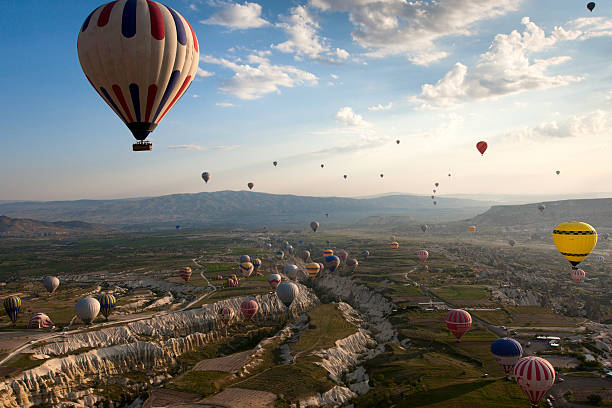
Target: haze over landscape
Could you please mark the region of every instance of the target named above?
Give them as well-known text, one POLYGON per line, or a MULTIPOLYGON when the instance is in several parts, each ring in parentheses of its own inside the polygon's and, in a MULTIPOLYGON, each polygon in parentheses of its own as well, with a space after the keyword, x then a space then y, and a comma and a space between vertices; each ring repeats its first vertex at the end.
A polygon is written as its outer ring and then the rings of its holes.
POLYGON ((611 3, 558 0, 252 0, 118 0, 103 4, 98 0, 24 1, 2 3, 0 26, 4 57, 1 67, 0 206, 0 408, 284 408, 329 407, 523 408, 612 406, 612 277, 608 261, 612 255, 612 169, 611 165, 612 79, 610 73, 611 3))

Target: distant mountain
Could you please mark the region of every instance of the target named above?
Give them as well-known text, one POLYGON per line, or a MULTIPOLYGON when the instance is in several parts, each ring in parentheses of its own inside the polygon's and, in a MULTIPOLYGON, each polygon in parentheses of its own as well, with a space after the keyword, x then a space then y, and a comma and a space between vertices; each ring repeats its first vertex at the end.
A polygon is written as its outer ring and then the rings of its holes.
POLYGON ((13 217, 33 218, 43 220, 78 220, 113 225, 168 225, 175 224, 185 226, 241 226, 293 224, 302 224, 313 219, 324 220, 327 212, 330 222, 352 222, 371 215, 391 215, 410 216, 416 219, 426 218, 433 219, 441 213, 447 219, 456 220, 477 214, 489 208, 489 202, 453 198, 439 199, 435 208, 430 197, 403 195, 366 199, 331 197, 313 197, 289 195, 278 195, 246 191, 219 191, 193 194, 180 194, 137 199, 59 201, 49 202, 22 202, 0 203, 0 213, 13 217))
POLYGON ((107 232, 112 229, 103 225, 99 225, 78 221, 56 222, 45 222, 29 219, 23 219, 11 218, 4 216, 0 216, 0 237, 50 236, 55 235, 69 235, 83 233, 89 234, 107 232))

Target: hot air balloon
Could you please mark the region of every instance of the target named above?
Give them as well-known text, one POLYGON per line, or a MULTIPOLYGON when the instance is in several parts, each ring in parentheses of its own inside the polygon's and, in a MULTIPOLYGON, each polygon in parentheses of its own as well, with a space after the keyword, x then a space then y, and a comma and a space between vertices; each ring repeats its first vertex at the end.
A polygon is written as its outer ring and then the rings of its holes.
POLYGON ((597 243, 597 231, 590 225, 583 222, 568 222, 558 225, 553 231, 552 237, 555 245, 561 254, 569 261, 573 268, 577 268, 577 265, 590 253, 597 243))
POLYGON ((309 251, 308 250, 304 250, 302 253, 302 258, 304 262, 307 262, 311 255, 309 251))
POLYGON ((588 2, 586 6, 589 11, 592 12, 596 5, 596 3, 594 2, 588 2))
POLYGON ((42 281, 42 283, 46 290, 50 293, 54 293, 54 292, 58 287, 60 283, 59 279, 57 277, 53 276, 46 276, 42 281))
POLYGON ((239 281, 236 275, 232 275, 226 279, 226 286, 229 287, 238 287, 239 285, 239 281))
POLYGON ((347 179, 348 176, 346 174, 343 176, 345 178, 343 179, 347 179))
POLYGON ((399 248, 399 243, 397 242, 393 242, 390 244, 390 248, 394 250, 399 248))
POLYGON ((273 164, 275 167, 277 166, 278 162, 276 161, 274 161, 273 164))
POLYGON ((225 325, 226 324, 232 320, 234 316, 234 311, 232 308, 228 307, 221 307, 218 311, 218 315, 225 325))
POLYGON ((320 270, 319 268, 319 273, 322 273, 324 271, 325 267, 323 263, 318 263, 320 270))
POLYGON ((250 191, 251 190, 252 190, 254 186, 254 183, 250 182, 247 184, 247 185, 250 191))
POLYGON ((299 270, 297 266, 293 264, 286 264, 283 271, 286 276, 293 280, 297 279, 297 274, 299 270))
POLYGON ((281 275, 277 274, 270 274, 267 279, 268 283, 272 289, 273 290, 275 291, 277 287, 282 280, 282 279, 281 275))
POLYGON ((435 197, 433 194, 431 197, 432 201, 435 197))
POLYGON ((261 267, 262 263, 262 262, 259 258, 255 258, 252 262, 254 268, 254 272, 257 272, 260 267, 261 267))
POLYGON ((198 67, 199 59, 198 40, 191 26, 184 17, 174 10, 160 3, 146 0, 120 0, 111 2, 94 10, 85 20, 79 33, 77 45, 79 61, 88 80, 98 93, 127 126, 138 141, 133 147, 133 151, 144 151, 153 149, 151 143, 145 140, 171 108, 185 92, 194 78, 198 67))
POLYGON ((246 278, 250 277, 254 270, 254 265, 250 262, 241 262, 239 266, 241 272, 244 277, 246 278))
POLYGON ((289 242, 287 241, 281 241, 283 242, 281 244, 283 248, 285 248, 289 246, 289 242))
POLYGON ((37 313, 31 316, 29 321, 28 328, 34 329, 51 328, 56 327, 52 321, 49 316, 44 313, 37 313))
POLYGON ((175 227, 177 230, 181 228, 181 226, 180 225, 176 225, 176 227, 175 227))
POLYGON ((251 260, 250 256, 245 254, 246 255, 241 255, 240 258, 239 262, 241 263, 246 262, 250 262, 251 260))
POLYGON ((315 278, 318 274, 320 271, 320 264, 315 262, 311 262, 306 265, 306 269, 311 278, 315 278))
POLYGON ((449 172, 448 177, 451 177, 451 173, 450 174, 449 172))
POLYGON ((437 201, 433 201, 433 205, 437 205, 437 201))
POLYGON ((286 248, 286 251, 289 253, 293 253, 294 251, 294 247, 292 245, 288 245, 286 248))
POLYGON ((429 228, 428 225, 424 224, 420 227, 422 231, 422 232, 426 232, 428 229, 429 228))
POLYGON ((427 250, 425 250, 421 249, 423 250, 418 250, 416 254, 417 254, 418 259, 423 263, 428 259, 429 254, 427 250))
POLYGON ((432 190, 434 194, 436 193, 436 189, 434 189, 432 190))
POLYGON ((472 323, 472 319, 470 314, 466 311, 461 309, 451 309, 447 314, 445 320, 446 324, 450 331, 454 334, 458 341, 459 341, 464 334, 470 329, 472 323))
POLYGON ((476 226, 469 226, 468 228, 471 233, 472 231, 472 233, 476 231, 476 226))
POLYGON ((339 257, 334 255, 329 255, 331 256, 326 256, 324 259, 324 264, 327 269, 331 272, 333 272, 337 269, 341 262, 339 257))
POLYGON ((316 232, 319 227, 320 223, 316 221, 312 221, 310 224, 310 226, 314 233, 315 232, 316 232))
POLYGON ((522 345, 517 341, 508 337, 495 340, 491 345, 491 353, 498 364, 503 368, 507 377, 511 373, 515 365, 522 355, 522 345))
POLYGON ((258 310, 258 305, 256 301, 254 300, 246 300, 242 302, 241 307, 241 312, 246 319, 246 320, 250 320, 254 317, 258 310))
POLYGON ((321 164, 320 167, 323 168, 324 168, 324 164, 321 164))
POLYGON ((324 257, 331 256, 334 254, 333 250, 329 249, 325 249, 323 252, 324 257))
POLYGON ((560 170, 556 170, 556 175, 560 175, 560 170))
POLYGON ((342 250, 337 254, 342 261, 343 262, 345 262, 348 256, 348 252, 346 250, 342 250))
POLYGON ((206 183, 208 182, 210 178, 210 174, 207 172, 203 172, 201 176, 202 178, 205 182, 206 183))
POLYGON ((183 267, 179 272, 179 276, 185 281, 189 281, 192 274, 192 271, 190 267, 183 267))
POLYGON ((476 146, 477 150, 482 154, 480 155, 484 155, 485 151, 487 150, 488 146, 487 142, 483 141, 481 141, 476 144, 476 146))
POLYGON ((400 144, 400 140, 396 140, 396 144, 400 144))
POLYGON ((439 186, 439 183, 437 182, 435 183, 434 184, 436 188, 439 186))
POLYGON ((351 272, 354 272, 359 264, 357 259, 353 258, 346 260, 346 264, 349 268, 351 272))
POLYGON ((515 246, 516 242, 515 240, 510 239, 508 242, 511 247, 515 246))
POLYGON ((89 296, 78 301, 75 306, 75 310, 77 315, 86 325, 90 325, 96 318, 100 311, 100 304, 98 300, 89 296))
POLYGON ((368 250, 365 250, 361 252, 361 255, 366 259, 368 258, 370 254, 368 250))
POLYGON ((580 283, 584 280, 585 276, 586 275, 584 270, 580 269, 572 269, 571 272, 571 276, 575 283, 579 284, 580 283))
POLYGON ((537 407, 541 398, 546 395, 554 383, 556 375, 555 370, 551 364, 546 360, 540 357, 532 356, 527 356, 518 360, 514 367, 514 376, 519 386, 531 402, 533 407, 537 407))
POLYGON ((542 214, 546 208, 547 207, 543 204, 539 204, 541 205, 538 205, 538 209, 542 214))
POLYGON ((279 259, 283 259, 284 257, 284 252, 280 250, 279 249, 276 253, 276 257, 279 259))
POLYGON ((380 176, 382 179, 384 176, 384 174, 381 173, 380 176))
POLYGON ((106 320, 108 320, 108 317, 114 308, 116 304, 116 297, 110 294, 105 294, 97 298, 100 304, 100 309, 101 313, 105 316, 106 320))
POLYGON ((329 216, 329 213, 325 213, 326 218, 330 217, 329 216))
POLYGON ((283 282, 278 285, 276 292, 277 296, 288 309, 292 303, 297 296, 299 292, 299 288, 295 283, 289 282, 283 282))
POLYGON ((600 263, 604 263, 605 261, 605 257, 601 255, 597 255, 596 257, 595 255, 595 260, 600 263))
POLYGON ((390 238, 391 241, 396 241, 397 239, 395 235, 391 235, 390 238))
POLYGON ((8 297, 4 299, 4 306, 6 313, 9 317, 15 326, 17 318, 19 312, 21 308, 22 302, 19 296, 14 295, 8 297))

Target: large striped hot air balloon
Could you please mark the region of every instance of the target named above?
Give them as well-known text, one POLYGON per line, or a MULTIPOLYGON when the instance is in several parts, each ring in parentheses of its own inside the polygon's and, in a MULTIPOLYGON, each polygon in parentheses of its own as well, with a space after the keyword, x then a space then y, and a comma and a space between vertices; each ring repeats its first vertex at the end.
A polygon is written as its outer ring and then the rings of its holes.
POLYGON ((423 250, 418 250, 416 254, 419 260, 423 263, 428 259, 429 254, 427 250, 425 250, 421 249, 423 250))
POLYGON ((17 318, 19 312, 21 308, 22 302, 19 296, 14 295, 8 297, 4 299, 4 306, 5 310, 11 321, 15 326, 17 318))
POLYGON ((447 314, 445 320, 446 324, 449 329, 455 336, 459 340, 470 328, 472 323, 472 319, 470 314, 466 311, 461 309, 451 309, 447 314))
POLYGON ((514 376, 519 386, 532 403, 532 407, 537 407, 540 400, 550 390, 554 383, 556 375, 555 370, 551 364, 546 360, 540 357, 532 356, 520 358, 514 367, 514 376))
POLYGON ((586 275, 585 271, 581 269, 579 269, 573 268, 571 271, 571 276, 575 283, 579 284, 580 283, 583 281, 586 275))
POLYGON ((45 328, 51 328, 56 327, 52 321, 49 316, 43 313, 35 313, 30 319, 28 326, 28 328, 38 329, 45 328))
POLYGON ((253 264, 250 262, 242 262, 239 266, 241 272, 244 277, 246 278, 250 277, 253 272, 254 268, 253 264))
POLYGON ((397 241, 390 243, 390 248, 395 250, 399 248, 399 243, 397 241))
POLYGON ((229 323, 233 318, 234 316, 234 311, 232 308, 228 307, 222 307, 218 310, 218 314, 220 318, 223 322, 225 324, 229 323))
POLYGON ((306 269, 311 278, 315 278, 318 274, 320 270, 320 264, 319 264, 315 262, 311 262, 306 265, 306 269))
POLYGON ((324 259, 324 264, 327 269, 331 272, 333 272, 337 269, 341 262, 339 257, 334 255, 329 255, 331 256, 326 256, 324 259))
POLYGON ((241 307, 241 312, 246 319, 250 320, 254 317, 258 310, 258 305, 256 301, 254 300, 246 300, 242 302, 241 307))
POLYGON ((504 370, 507 376, 512 371, 515 365, 522 355, 522 346, 518 341, 510 338, 501 338, 494 341, 491 345, 491 352, 497 362, 504 370))
POLYGON ((552 236, 553 241, 558 250, 570 263, 575 270, 578 264, 591 252, 597 243, 597 231, 590 225, 583 222, 565 222, 554 228, 552 236))
POLYGON ((260 267, 261 267, 262 263, 262 261, 258 258, 256 258, 252 260, 252 263, 254 268, 254 272, 257 272, 260 267))
POLYGON ((100 302, 100 309, 101 313, 105 316, 106 320, 108 320, 108 317, 114 308, 116 304, 116 299, 114 295, 109 294, 105 294, 98 297, 98 301, 100 302))
POLYGON ((277 274, 270 274, 267 279, 268 283, 272 289, 273 290, 275 291, 282 280, 282 279, 281 275, 277 274))
POLYGON ((333 250, 329 249, 325 249, 323 252, 323 256, 325 257, 334 255, 334 254, 333 250))
POLYGON ((191 277, 192 273, 192 269, 189 267, 183 267, 179 272, 179 276, 185 281, 189 281, 191 277))
POLYGON ((79 33, 77 45, 79 60, 86 77, 98 93, 127 126, 138 141, 133 147, 134 151, 151 150, 151 142, 144 141, 188 88, 195 76, 199 61, 199 47, 195 33, 186 19, 173 9, 158 2, 147 0, 120 0, 110 2, 95 9, 85 20, 79 33))

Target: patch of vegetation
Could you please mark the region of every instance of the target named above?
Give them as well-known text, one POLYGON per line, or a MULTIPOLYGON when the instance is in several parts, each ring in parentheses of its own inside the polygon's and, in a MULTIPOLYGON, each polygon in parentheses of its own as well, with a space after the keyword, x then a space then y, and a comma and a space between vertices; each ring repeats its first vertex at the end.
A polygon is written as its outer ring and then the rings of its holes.
POLYGON ((336 304, 323 304, 308 312, 309 319, 309 328, 300 335, 298 341, 291 348, 293 353, 297 353, 312 350, 326 349, 334 346, 335 341, 349 336, 353 334, 357 331, 354 325, 346 321, 336 304))

